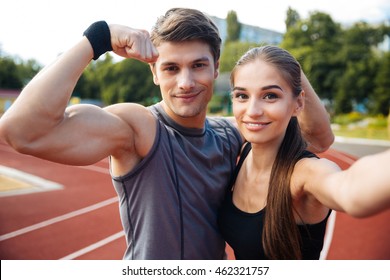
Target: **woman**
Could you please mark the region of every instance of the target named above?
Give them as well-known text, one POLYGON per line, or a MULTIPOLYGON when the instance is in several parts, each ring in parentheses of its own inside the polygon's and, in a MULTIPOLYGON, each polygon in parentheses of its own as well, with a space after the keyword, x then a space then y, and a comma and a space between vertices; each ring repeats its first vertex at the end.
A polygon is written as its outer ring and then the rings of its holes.
POLYGON ((306 144, 301 134, 297 119, 304 106, 304 93, 301 87, 301 69, 299 63, 286 51, 274 46, 265 46, 249 50, 237 63, 231 75, 233 110, 239 129, 248 142, 244 144, 234 179, 223 205, 220 210, 219 225, 224 238, 233 249, 237 259, 318 259, 322 248, 327 221, 332 209, 345 212, 357 218, 372 215, 390 207, 390 172, 385 168, 390 162, 390 150, 383 153, 362 158, 344 172, 335 163, 321 158, 306 150, 306 144))

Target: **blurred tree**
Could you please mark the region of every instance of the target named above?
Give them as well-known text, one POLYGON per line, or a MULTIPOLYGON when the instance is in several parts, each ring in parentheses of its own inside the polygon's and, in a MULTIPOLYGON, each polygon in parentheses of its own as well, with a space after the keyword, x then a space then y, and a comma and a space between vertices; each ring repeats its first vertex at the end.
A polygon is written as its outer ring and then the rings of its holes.
POLYGON ((348 113, 354 109, 354 105, 359 104, 366 106, 370 95, 375 87, 375 80, 380 62, 377 58, 377 55, 374 51, 375 47, 383 40, 384 30, 380 27, 373 27, 364 22, 357 22, 349 28, 342 31, 342 45, 336 57, 344 70, 339 79, 335 109, 335 113, 348 113), (339 100, 344 100, 344 103, 348 102, 351 104, 341 104, 339 100))
POLYGON ((221 73, 226 72, 230 72, 233 68, 238 59, 249 49, 256 46, 259 46, 259 44, 244 42, 234 41, 236 42, 230 42, 225 44, 224 47, 222 54, 221 52, 220 64, 220 68, 219 68, 221 73))
POLYGON ((238 41, 240 38, 241 28, 241 24, 238 20, 238 19, 237 15, 235 11, 229 11, 226 19, 227 23, 227 34, 226 43, 238 41))
POLYGON ((8 57, 0 57, 0 88, 15 89, 20 89, 23 87, 23 83, 19 73, 18 73, 17 69, 18 69, 17 65, 12 58, 8 57))
POLYGON ((41 68, 37 61, 32 59, 25 62, 18 58, 7 56, 0 56, 0 88, 16 89, 20 89, 24 87, 38 72, 41 68))
POLYGON ((104 58, 96 61, 92 61, 84 71, 81 76, 77 83, 73 92, 73 96, 76 96, 82 99, 87 99, 102 100, 102 90, 104 85, 108 82, 107 75, 109 75, 114 63, 113 58, 110 54, 105 54, 104 58))
POLYGON ((42 66, 34 59, 30 59, 26 61, 27 62, 20 60, 20 62, 18 64, 18 71, 24 87, 42 68, 42 66))
POLYGON ((310 15, 309 19, 305 20, 299 20, 299 16, 294 10, 288 9, 287 19, 293 17, 295 22, 291 19, 286 20, 286 24, 290 23, 283 40, 281 46, 292 53, 301 64, 304 71, 309 78, 318 95, 322 98, 332 100, 336 89, 338 75, 341 72, 340 65, 336 58, 336 55, 341 46, 340 37, 341 28, 339 24, 335 23, 329 15, 321 12, 315 12, 310 15))
POLYGON ((291 28, 296 26, 299 22, 301 20, 300 17, 299 13, 295 10, 290 7, 288 7, 286 19, 285 21, 286 29, 287 30, 291 28))
POLYGON ((146 103, 151 103, 151 100, 158 100, 160 97, 159 87, 153 84, 153 78, 148 64, 132 59, 125 59, 115 65, 112 72, 114 79, 110 84, 111 86, 104 88, 104 94, 111 94, 117 93, 118 98, 115 102, 133 102, 145 104, 146 103))
POLYGON ((148 105, 161 99, 159 88, 154 85, 152 75, 148 64, 132 59, 124 59, 118 62, 115 62, 112 55, 106 54, 104 58, 90 63, 79 80, 74 91, 74 95, 84 99, 97 99, 102 100, 104 104, 108 105, 121 102, 134 102, 148 105))
MULTIPOLYGON (((389 121, 390 119, 389 109, 390 107, 390 52, 385 52, 381 58, 381 64, 379 65, 377 74, 375 78, 375 87, 373 91, 373 94, 369 96, 370 104, 370 108, 372 113, 379 114, 383 114, 384 116, 389 115, 389 121)), ((389 125, 390 128, 390 122, 389 125)))

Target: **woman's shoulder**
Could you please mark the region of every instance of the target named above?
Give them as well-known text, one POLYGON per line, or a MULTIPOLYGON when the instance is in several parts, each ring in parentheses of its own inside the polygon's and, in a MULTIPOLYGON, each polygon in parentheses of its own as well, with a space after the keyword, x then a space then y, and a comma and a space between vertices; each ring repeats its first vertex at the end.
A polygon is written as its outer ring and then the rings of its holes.
POLYGON ((322 204, 318 198, 321 193, 323 192, 322 189, 325 184, 321 183, 326 181, 327 176, 339 170, 339 167, 333 162, 327 159, 318 157, 302 157, 297 163, 294 168, 291 181, 291 192, 294 202, 295 207, 299 213, 301 218, 307 223, 312 224, 323 220, 328 213, 329 209, 322 204))
POLYGON ((297 162, 294 168, 294 172, 301 173, 305 174, 309 176, 317 174, 319 172, 333 172, 340 169, 338 165, 334 162, 328 159, 324 158, 322 158, 313 153, 309 151, 304 151, 297 162), (310 170, 310 173, 306 173, 309 172, 310 170))
POLYGON ((291 184, 292 188, 292 194, 303 194, 308 186, 319 185, 318 183, 325 180, 327 176, 331 174, 340 170, 340 167, 334 162, 330 160, 316 156, 305 156, 300 159, 296 164, 293 171, 291 184))

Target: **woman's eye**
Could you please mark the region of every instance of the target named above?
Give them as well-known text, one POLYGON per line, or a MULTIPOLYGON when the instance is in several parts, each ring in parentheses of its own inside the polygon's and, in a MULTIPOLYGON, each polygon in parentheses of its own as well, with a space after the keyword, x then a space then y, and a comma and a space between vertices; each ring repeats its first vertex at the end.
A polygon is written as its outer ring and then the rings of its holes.
POLYGON ((234 99, 243 100, 248 98, 246 94, 237 92, 238 93, 233 93, 233 97, 234 99))
POLYGON ((264 99, 277 99, 278 97, 278 95, 274 93, 267 93, 264 97, 264 99))

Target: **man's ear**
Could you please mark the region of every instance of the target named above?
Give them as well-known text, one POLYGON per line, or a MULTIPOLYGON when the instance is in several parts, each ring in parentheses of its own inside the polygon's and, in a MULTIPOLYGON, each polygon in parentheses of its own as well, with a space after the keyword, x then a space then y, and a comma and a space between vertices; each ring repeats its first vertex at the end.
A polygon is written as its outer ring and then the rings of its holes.
POLYGON ((156 74, 156 70, 155 67, 156 69, 155 63, 149 63, 150 68, 153 76, 153 80, 154 84, 158 86, 159 84, 158 78, 156 74))
POLYGON ((305 92, 302 90, 299 95, 296 99, 296 108, 294 110, 293 115, 296 116, 304 109, 305 103, 305 92))
POLYGON ((217 78, 219 75, 219 60, 215 63, 214 78, 214 79, 218 79, 217 78))

